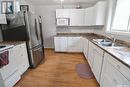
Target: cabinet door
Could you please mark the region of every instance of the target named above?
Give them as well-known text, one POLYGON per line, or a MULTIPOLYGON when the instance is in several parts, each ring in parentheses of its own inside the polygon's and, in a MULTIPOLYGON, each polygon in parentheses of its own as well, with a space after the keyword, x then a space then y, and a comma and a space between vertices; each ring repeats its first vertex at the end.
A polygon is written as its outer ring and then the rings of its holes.
POLYGON ((70 10, 68 9, 56 9, 56 18, 70 18, 70 10))
POLYGON ((29 63, 28 56, 27 52, 26 43, 24 43, 19 45, 18 44, 18 48, 19 52, 18 50, 19 53, 18 57, 19 55, 19 72, 21 76, 29 67, 29 63))
POLYGON ((106 1, 99 1, 99 3, 98 1, 94 7, 95 11, 94 9, 94 15, 95 13, 94 18, 95 22, 94 25, 104 25, 105 23, 106 12, 106 8, 107 6, 106 1))
POLYGON ((85 25, 90 26, 94 24, 94 14, 95 16, 94 11, 94 7, 88 7, 90 8, 86 8, 85 11, 85 25))
POLYGON ((68 37, 68 44, 67 49, 68 47, 68 52, 82 52, 82 41, 81 37, 68 37))
POLYGON ((83 38, 83 51, 84 55, 86 58, 87 60, 88 56, 88 40, 85 38, 83 38))
POLYGON ((68 41, 67 37, 54 37, 55 50, 57 52, 66 52, 67 50, 67 39, 68 41))
POLYGON ((125 87, 123 86, 128 85, 129 86, 130 85, 130 81, 126 79, 127 78, 123 76, 125 75, 122 75, 117 69, 116 70, 114 66, 113 68, 113 66, 109 61, 107 58, 103 58, 105 59, 103 65, 103 69, 100 82, 101 87, 108 87, 109 84, 109 87, 119 87, 117 86, 125 87))
POLYGON ((93 63, 94 55, 94 50, 93 45, 90 41, 89 43, 89 47, 88 54, 88 61, 92 69, 93 65, 92 67, 93 63))
POLYGON ((85 10, 83 9, 70 9, 70 26, 84 26, 85 24, 85 10))
POLYGON ((61 45, 60 42, 60 37, 54 37, 55 50, 56 52, 60 52, 61 45))
POLYGON ((66 52, 67 50, 67 37, 60 37, 60 51, 62 52, 66 52))
POLYGON ((91 66, 93 66, 92 70, 98 82, 99 82, 100 79, 101 69, 102 71, 101 67, 102 69, 103 56, 102 54, 101 56, 100 52, 99 54, 95 48, 94 52, 94 56, 93 65, 91 66), (97 66, 98 66, 98 67, 97 68, 97 66))

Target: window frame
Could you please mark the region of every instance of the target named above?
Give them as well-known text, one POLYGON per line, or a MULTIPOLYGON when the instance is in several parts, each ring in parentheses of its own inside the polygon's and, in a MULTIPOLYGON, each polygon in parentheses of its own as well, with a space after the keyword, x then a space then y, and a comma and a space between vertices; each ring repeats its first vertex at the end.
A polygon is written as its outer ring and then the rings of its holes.
POLYGON ((116 14, 116 10, 118 2, 118 0, 115 0, 116 3, 114 5, 112 10, 112 14, 111 21, 109 29, 106 30, 106 33, 111 34, 117 34, 118 33, 120 35, 125 35, 130 36, 130 18, 129 16, 128 26, 127 30, 116 30, 112 29, 112 25, 114 20, 114 18, 116 14))

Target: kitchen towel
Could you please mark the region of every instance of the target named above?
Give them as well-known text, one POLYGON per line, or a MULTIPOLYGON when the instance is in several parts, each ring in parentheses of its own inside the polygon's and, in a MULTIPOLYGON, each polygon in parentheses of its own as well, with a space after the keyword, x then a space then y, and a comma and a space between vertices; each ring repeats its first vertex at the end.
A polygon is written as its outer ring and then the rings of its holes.
POLYGON ((6 65, 9 64, 9 51, 5 51, 5 52, 0 53, 0 68, 1 68, 6 65))

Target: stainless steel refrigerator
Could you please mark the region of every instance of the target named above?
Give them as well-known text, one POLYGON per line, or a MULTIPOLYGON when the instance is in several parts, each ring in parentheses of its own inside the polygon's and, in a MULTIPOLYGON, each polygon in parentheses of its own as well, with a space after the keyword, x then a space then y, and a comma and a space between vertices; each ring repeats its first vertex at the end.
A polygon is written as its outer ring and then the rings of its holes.
POLYGON ((30 67, 36 68, 38 64, 39 65, 43 60, 44 62, 45 57, 44 56, 44 46, 43 42, 42 25, 42 20, 41 16, 36 15, 30 12, 18 12, 17 14, 11 15, 7 15, 7 19, 8 23, 6 27, 5 25, 2 29, 3 39, 5 41, 26 41, 27 45, 29 59, 30 65, 30 67))

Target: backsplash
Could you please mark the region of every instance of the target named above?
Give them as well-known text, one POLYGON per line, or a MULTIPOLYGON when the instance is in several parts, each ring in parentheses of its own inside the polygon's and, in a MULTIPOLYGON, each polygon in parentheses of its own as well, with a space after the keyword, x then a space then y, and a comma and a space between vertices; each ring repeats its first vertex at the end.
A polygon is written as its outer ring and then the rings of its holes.
POLYGON ((100 30, 104 27, 102 26, 84 26, 80 27, 78 26, 76 27, 57 27, 56 30, 57 33, 93 33, 96 29, 100 30))

